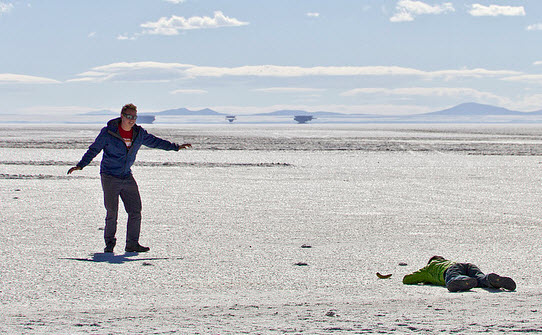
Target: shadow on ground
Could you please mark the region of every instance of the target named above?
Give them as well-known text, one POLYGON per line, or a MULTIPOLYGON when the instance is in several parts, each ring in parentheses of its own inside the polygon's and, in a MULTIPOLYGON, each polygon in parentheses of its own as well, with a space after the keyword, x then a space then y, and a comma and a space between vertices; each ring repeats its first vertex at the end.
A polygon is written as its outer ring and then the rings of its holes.
POLYGON ((158 257, 138 258, 133 258, 139 255, 139 253, 133 252, 128 252, 124 254, 104 253, 94 253, 91 258, 73 258, 69 257, 60 259, 88 262, 99 263, 105 262, 112 264, 122 264, 130 262, 144 261, 163 260, 174 260, 183 259, 180 257, 172 257, 162 258, 158 257))

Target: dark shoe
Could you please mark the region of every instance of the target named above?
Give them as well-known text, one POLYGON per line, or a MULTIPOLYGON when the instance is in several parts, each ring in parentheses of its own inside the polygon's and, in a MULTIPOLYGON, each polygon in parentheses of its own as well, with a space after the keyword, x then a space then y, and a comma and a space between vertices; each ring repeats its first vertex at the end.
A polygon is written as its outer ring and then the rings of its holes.
POLYGON ((477 279, 473 278, 466 278, 462 279, 458 279, 450 281, 447 285, 447 287, 450 292, 454 292, 463 291, 469 290, 477 286, 477 279))
POLYGON ((514 291, 516 288, 516 284, 513 279, 512 279, 508 277, 503 277, 498 275, 494 273, 492 273, 487 276, 487 279, 491 287, 499 289, 499 288, 503 288, 510 291, 514 291))
POLYGON ((113 252, 115 245, 113 244, 108 244, 110 245, 106 245, 106 247, 104 249, 104 253, 113 253, 113 252))
POLYGON ((147 252, 151 249, 148 247, 142 246, 138 244, 134 245, 132 245, 128 246, 128 245, 125 247, 125 251, 128 252, 147 252))

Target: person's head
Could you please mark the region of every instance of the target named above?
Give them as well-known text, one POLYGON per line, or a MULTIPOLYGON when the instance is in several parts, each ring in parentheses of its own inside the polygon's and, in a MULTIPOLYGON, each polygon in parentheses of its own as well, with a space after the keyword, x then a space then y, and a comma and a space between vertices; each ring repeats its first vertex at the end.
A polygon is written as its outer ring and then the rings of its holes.
POLYGON ((432 262, 434 260, 443 261, 447 260, 444 257, 435 255, 436 256, 433 256, 429 259, 428 264, 432 262))
POLYGON ((131 104, 127 104, 122 107, 121 114, 121 122, 122 128, 126 130, 130 130, 135 124, 137 117, 137 108, 135 105, 131 104))

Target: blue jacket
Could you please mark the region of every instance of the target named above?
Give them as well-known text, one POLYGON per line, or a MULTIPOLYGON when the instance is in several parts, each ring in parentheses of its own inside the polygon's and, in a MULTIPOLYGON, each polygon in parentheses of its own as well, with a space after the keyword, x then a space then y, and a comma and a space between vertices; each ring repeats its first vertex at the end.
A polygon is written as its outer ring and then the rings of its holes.
POLYGON ((77 166, 84 168, 103 150, 103 155, 100 168, 100 173, 109 175, 120 178, 128 178, 131 174, 131 167, 135 161, 137 153, 141 145, 166 150, 179 150, 179 145, 159 138, 149 133, 140 126, 134 124, 133 131, 133 136, 131 148, 128 149, 118 130, 122 118, 117 118, 109 121, 86 152, 77 166))

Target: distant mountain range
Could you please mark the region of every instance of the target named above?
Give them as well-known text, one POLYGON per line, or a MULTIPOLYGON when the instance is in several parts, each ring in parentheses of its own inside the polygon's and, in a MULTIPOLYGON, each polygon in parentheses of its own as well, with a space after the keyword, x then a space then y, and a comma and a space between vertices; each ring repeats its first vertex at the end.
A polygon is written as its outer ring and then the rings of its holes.
MULTIPOLYGON (((531 112, 525 112, 515 111, 500 107, 475 103, 465 103, 443 110, 428 113, 409 115, 412 116, 424 116, 428 117, 433 116, 488 116, 515 115, 519 116, 532 115, 542 115, 542 110, 531 112)), ((349 117, 353 116, 358 117, 381 117, 381 115, 373 114, 349 114, 323 111, 311 112, 303 110, 278 110, 273 112, 252 114, 246 116, 283 116, 312 115, 318 117, 328 116, 333 117, 349 117)), ((184 116, 207 115, 227 115, 231 114, 220 113, 208 108, 197 110, 190 110, 186 108, 180 108, 176 109, 171 109, 156 113, 156 115, 171 116, 184 116)))
POLYGON ((431 116, 476 116, 474 115, 482 116, 515 115, 542 115, 542 110, 537 111, 533 112, 525 112, 513 111, 505 108, 475 103, 464 103, 459 105, 458 105, 451 108, 439 111, 422 114, 420 115, 431 116))
MULTIPOLYGON (((261 113, 246 115, 245 113, 242 117, 292 117, 302 115, 311 115, 321 122, 325 122, 326 117, 328 120, 337 119, 343 120, 339 122, 371 122, 482 122, 520 122, 525 121, 542 122, 542 110, 530 112, 523 112, 511 110, 501 107, 470 102, 465 103, 443 110, 421 114, 401 115, 356 114, 350 114, 322 111, 310 112, 303 110, 279 110, 267 113, 261 113)), ((208 108, 197 110, 192 110, 185 108, 177 108, 146 115, 170 117, 181 116, 218 116, 235 115, 235 113, 220 113, 208 108)), ((112 115, 117 114, 107 110, 102 110, 82 114, 88 116, 112 115)))

